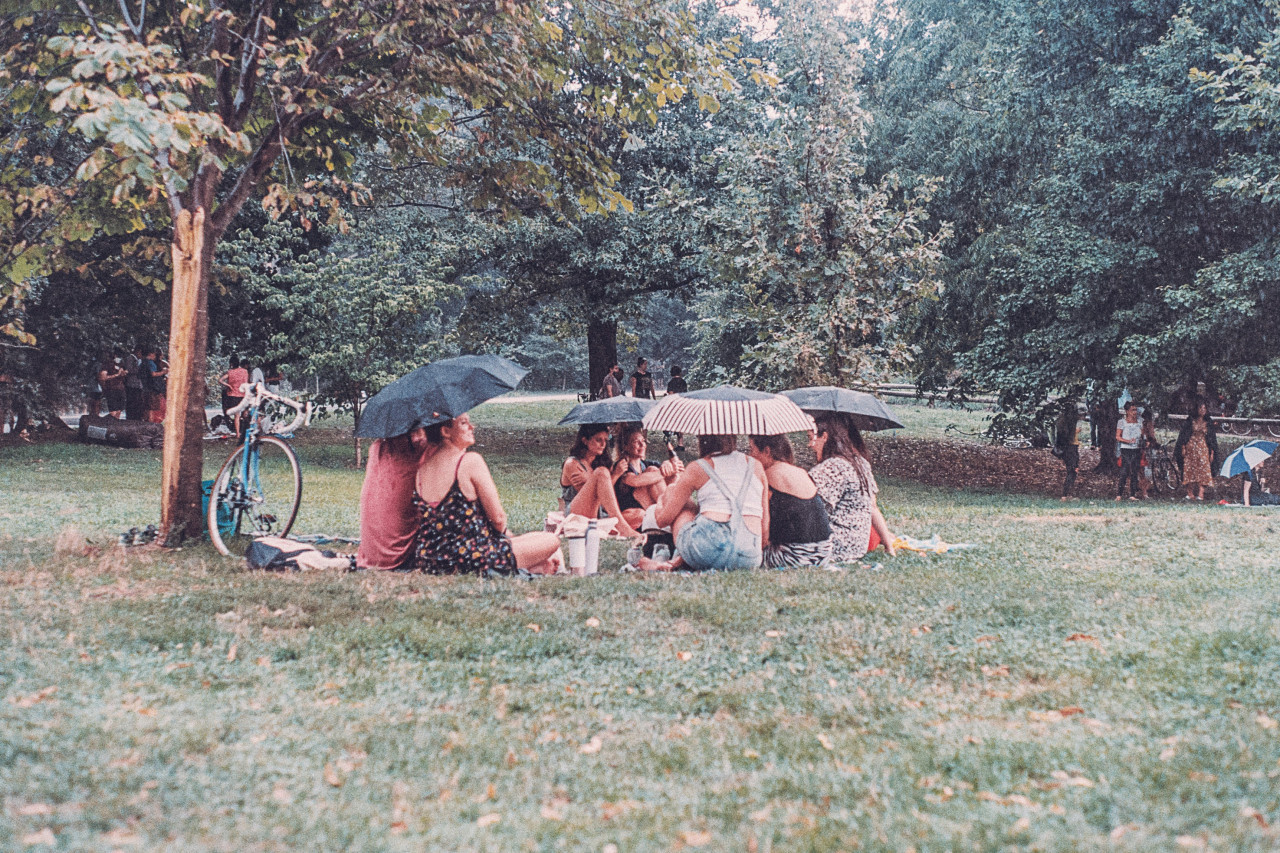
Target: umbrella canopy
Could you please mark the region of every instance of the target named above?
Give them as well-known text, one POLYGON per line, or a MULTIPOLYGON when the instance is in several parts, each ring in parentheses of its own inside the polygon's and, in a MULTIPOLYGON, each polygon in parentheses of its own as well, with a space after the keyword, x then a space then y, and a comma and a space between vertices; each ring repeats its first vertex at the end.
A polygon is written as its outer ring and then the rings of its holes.
POLYGON ((1275 442, 1262 440, 1254 440, 1237 449, 1227 456, 1223 463, 1220 476, 1229 477, 1245 473, 1271 456, 1280 445, 1275 442))
POLYGON ((659 403, 652 399, 619 396, 610 398, 577 404, 558 424, 562 425, 585 424, 606 424, 620 422, 640 422, 647 412, 659 403))
POLYGON ((903 424, 898 421, 889 407, 871 394, 832 386, 811 386, 783 392, 781 393, 809 414, 817 412, 836 412, 848 414, 856 427, 862 431, 873 431, 902 428, 903 424))
POLYGON ((664 397, 643 419, 644 425, 650 430, 663 430, 695 435, 771 435, 813 430, 813 420, 789 400, 779 395, 725 385, 698 391, 664 397))
POLYGON ((449 420, 466 412, 485 401, 514 389, 528 371, 510 360, 494 355, 468 355, 438 361, 416 369, 386 386, 367 402, 356 435, 365 438, 387 438, 404 434, 415 428, 449 420))

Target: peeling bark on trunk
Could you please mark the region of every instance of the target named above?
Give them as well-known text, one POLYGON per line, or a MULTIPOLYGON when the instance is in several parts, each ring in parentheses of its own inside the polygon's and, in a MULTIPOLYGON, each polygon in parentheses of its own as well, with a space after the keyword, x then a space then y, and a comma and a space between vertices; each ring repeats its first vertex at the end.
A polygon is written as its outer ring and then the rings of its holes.
POLYGON ((201 510, 201 484, 203 473, 204 398, 208 325, 207 299, 213 242, 207 239, 205 208, 197 207, 194 212, 182 210, 175 219, 171 244, 173 280, 162 477, 160 543, 166 547, 173 547, 201 534, 203 522, 201 510))
POLYGON ((613 319, 603 320, 593 317, 588 320, 587 338, 589 365, 589 384, 588 391, 593 399, 603 384, 606 373, 617 360, 617 321, 613 319))

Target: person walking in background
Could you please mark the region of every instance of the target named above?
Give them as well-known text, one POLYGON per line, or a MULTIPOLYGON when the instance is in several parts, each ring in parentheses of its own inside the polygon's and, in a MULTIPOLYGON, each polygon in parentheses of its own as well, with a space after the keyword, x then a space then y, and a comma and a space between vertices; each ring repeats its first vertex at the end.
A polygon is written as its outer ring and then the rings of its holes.
POLYGON ((1218 452, 1215 426, 1206 404, 1200 400, 1184 423, 1175 445, 1175 460, 1183 471, 1182 484, 1187 490, 1186 499, 1193 499, 1204 500, 1204 487, 1212 484, 1212 471, 1218 452))
POLYGON ((1149 454, 1149 450, 1160 445, 1156 436, 1154 419, 1155 413, 1149 405, 1144 407, 1141 419, 1140 461, 1139 465, 1141 496, 1144 500, 1148 498, 1150 489, 1153 483, 1152 472, 1149 454))
POLYGON ((1136 403, 1130 399, 1124 405, 1124 418, 1117 423, 1116 432, 1116 439, 1120 454, 1121 466, 1116 501, 1121 501, 1127 479, 1130 485, 1129 500, 1138 500, 1140 492, 1139 473, 1141 430, 1136 403))
POLYGON ((146 396, 144 384, 143 353, 140 345, 135 345, 131 351, 124 357, 125 381, 125 420, 136 421, 146 420, 146 396))
MULTIPOLYGON (((688 385, 683 375, 682 367, 673 365, 671 369, 671 377, 666 384, 666 391, 667 395, 688 393, 688 385)), ((668 442, 674 441, 675 449, 679 451, 684 451, 683 434, 678 432, 663 433, 668 442)))
POLYGON ((607 372, 597 396, 600 399, 606 399, 621 396, 623 395, 623 388, 621 383, 622 369, 619 364, 615 362, 607 372))
POLYGON ((631 395, 636 398, 654 399, 654 386, 652 376, 648 373, 648 360, 642 357, 638 359, 636 371, 631 374, 630 381, 631 395))
POLYGON ((1062 411, 1055 423, 1054 444, 1054 454, 1063 460, 1066 471, 1062 489, 1061 501, 1070 500, 1072 490, 1076 481, 1080 456, 1079 413, 1075 399, 1069 396, 1062 403, 1062 411))

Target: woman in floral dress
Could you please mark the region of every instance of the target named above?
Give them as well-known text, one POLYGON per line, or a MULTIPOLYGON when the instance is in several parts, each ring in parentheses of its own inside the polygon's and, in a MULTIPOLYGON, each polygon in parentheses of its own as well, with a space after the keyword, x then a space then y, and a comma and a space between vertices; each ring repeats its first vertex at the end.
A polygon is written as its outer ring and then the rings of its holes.
POLYGON ((1181 430, 1175 446, 1175 460, 1181 465, 1183 473, 1182 482, 1187 491, 1186 499, 1204 500, 1204 488, 1212 484, 1212 471, 1217 452, 1216 430, 1205 403, 1200 402, 1192 415, 1187 418, 1181 430))
POLYGON ((538 573, 553 573, 559 568, 559 538, 552 533, 534 532, 513 536, 507 528, 507 518, 488 467, 480 454, 466 452, 475 442, 475 432, 466 414, 426 428, 426 438, 440 448, 424 460, 416 475, 414 500, 422 518, 414 551, 414 568, 432 574, 512 574, 519 568, 538 573))
POLYGON ((810 445, 819 461, 809 472, 827 508, 831 533, 831 560, 836 563, 858 560, 879 544, 883 544, 888 555, 894 556, 894 539, 876 505, 878 488, 859 436, 839 413, 819 414, 815 419, 816 431, 810 434, 810 445))

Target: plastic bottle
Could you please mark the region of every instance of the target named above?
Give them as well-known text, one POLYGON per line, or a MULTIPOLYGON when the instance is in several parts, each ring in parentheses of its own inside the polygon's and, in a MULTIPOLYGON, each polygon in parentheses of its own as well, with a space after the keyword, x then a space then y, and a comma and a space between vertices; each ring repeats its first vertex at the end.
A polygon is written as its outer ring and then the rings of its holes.
POLYGON ((584 574, 589 575, 597 573, 598 567, 600 536, 596 520, 591 520, 588 524, 585 545, 585 569, 584 574))

